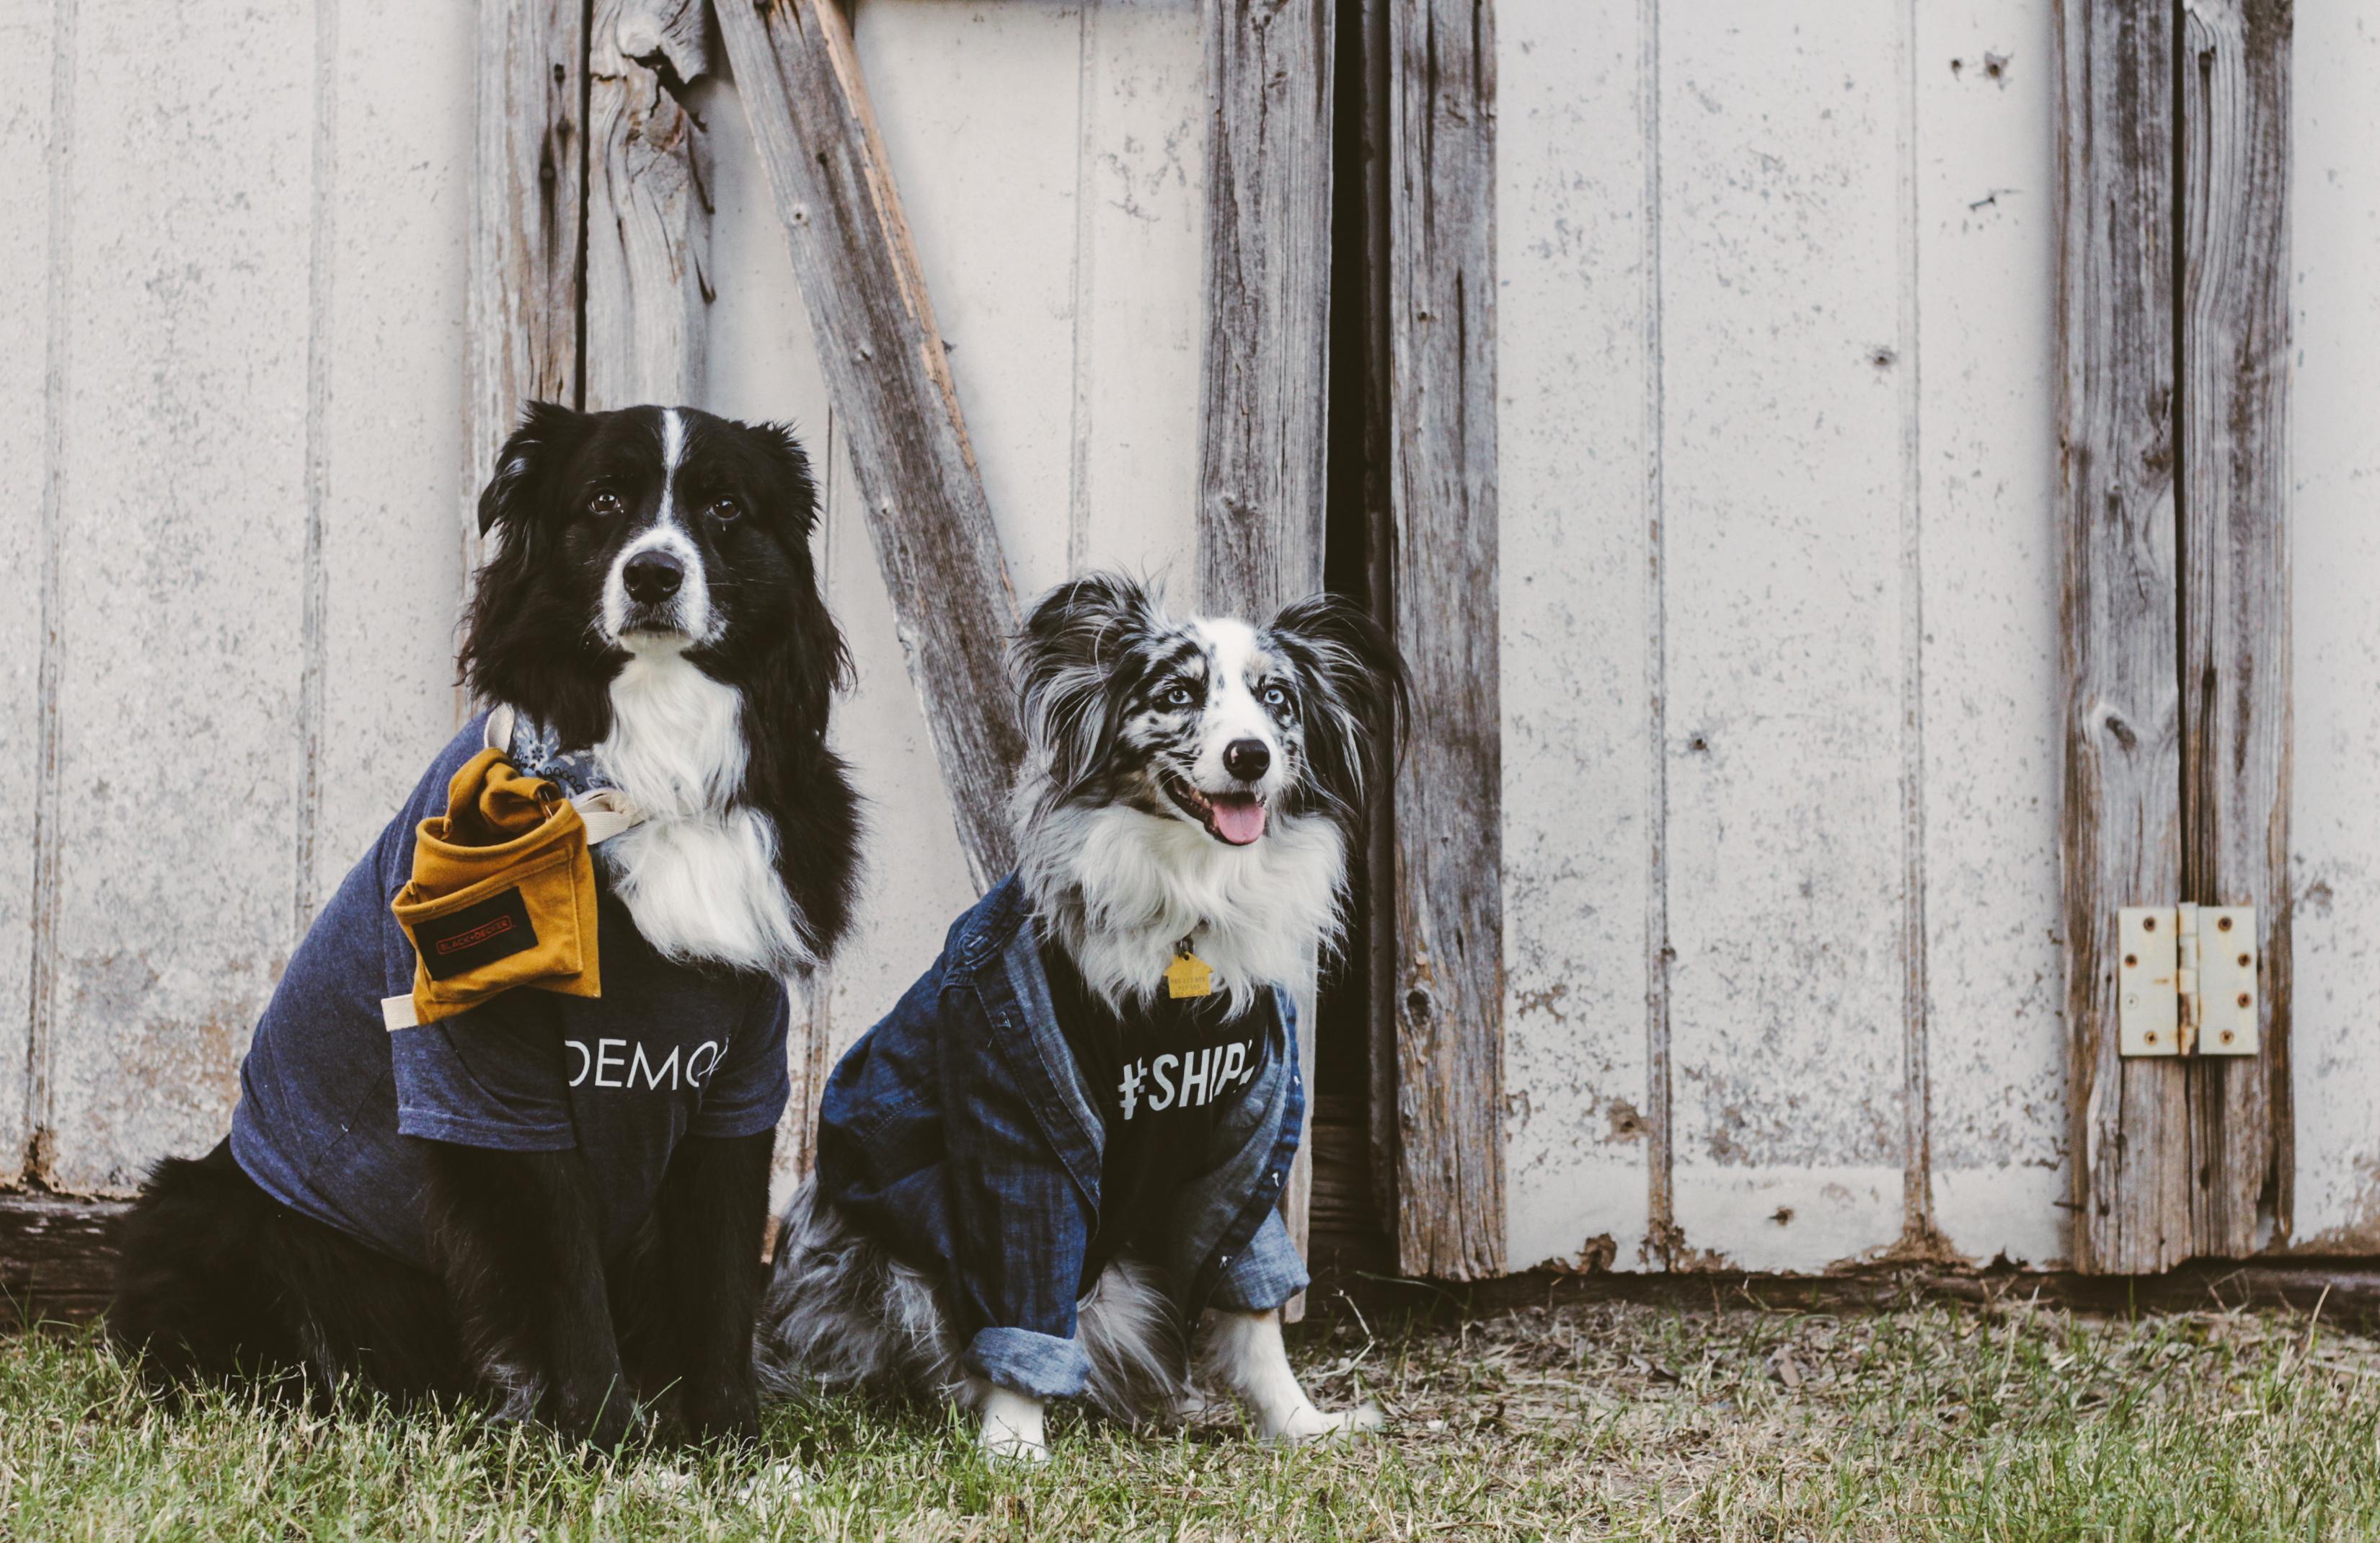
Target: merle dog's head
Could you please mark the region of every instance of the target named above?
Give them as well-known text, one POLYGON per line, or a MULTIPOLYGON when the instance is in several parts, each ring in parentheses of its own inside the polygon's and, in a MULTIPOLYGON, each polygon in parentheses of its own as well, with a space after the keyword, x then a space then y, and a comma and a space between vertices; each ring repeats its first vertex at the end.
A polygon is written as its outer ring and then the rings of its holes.
POLYGON ((480 531, 496 539, 471 604, 461 660, 467 681, 482 699, 515 703, 553 724, 570 740, 599 739, 609 716, 604 691, 632 650, 680 649, 710 675, 749 689, 770 686, 789 694, 781 705, 801 725, 822 727, 830 694, 848 670, 842 641, 819 593, 809 543, 817 518, 817 493, 806 455, 784 428, 729 421, 692 408, 641 407, 589 415, 539 402, 503 448, 479 509, 480 531))
POLYGON ((1231 618, 1172 619, 1148 589, 1118 575, 1095 574, 1057 586, 1037 602, 1013 651, 1026 733, 1049 773, 1044 805, 1123 804, 1186 822, 1230 846, 1256 845, 1276 821, 1320 815, 1353 830, 1375 748, 1393 740, 1404 717, 1405 676, 1392 643, 1372 619, 1339 596, 1319 595, 1292 603, 1262 626, 1231 618))

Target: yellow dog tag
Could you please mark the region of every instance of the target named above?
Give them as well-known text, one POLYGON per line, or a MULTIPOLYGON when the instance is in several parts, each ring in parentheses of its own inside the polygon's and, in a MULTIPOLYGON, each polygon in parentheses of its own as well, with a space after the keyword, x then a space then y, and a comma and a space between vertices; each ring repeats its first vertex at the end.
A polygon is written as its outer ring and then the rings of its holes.
POLYGON ((1165 974, 1170 997, 1175 999, 1202 997, 1212 993, 1212 968, 1192 952, 1189 939, 1185 938, 1177 944, 1175 960, 1167 967, 1165 974))

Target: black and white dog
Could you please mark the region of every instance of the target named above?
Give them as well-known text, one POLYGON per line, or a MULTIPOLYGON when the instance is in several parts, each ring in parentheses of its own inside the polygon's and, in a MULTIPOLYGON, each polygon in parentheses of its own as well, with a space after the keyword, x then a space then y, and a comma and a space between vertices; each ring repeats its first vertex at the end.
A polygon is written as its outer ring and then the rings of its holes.
POLYGON ((388 911, 409 869, 415 822, 446 809, 447 780, 480 748, 484 719, 457 737, 310 930, 255 1032, 231 1136, 205 1159, 160 1163, 126 1224, 111 1332, 164 1379, 298 1372, 319 1396, 352 1379, 398 1397, 492 1394, 500 1411, 611 1446, 633 1428, 637 1396, 671 1389, 697 1437, 755 1435, 758 1399, 750 1355, 774 1127, 785 1100, 783 975, 824 960, 846 929, 859 840, 856 796, 823 735, 846 655, 817 586, 809 545, 818 503, 805 454, 785 431, 656 407, 590 415, 538 404, 504 447, 480 505, 480 529, 500 538, 469 607, 460 667, 479 699, 512 710, 511 759, 567 786, 611 789, 642 821, 597 848, 602 995, 592 1001, 518 988, 452 1019, 387 1030, 377 1001, 410 987, 414 954, 388 911))
POLYGON ((1012 652, 1031 754, 1014 797, 1019 871, 954 926, 942 959, 839 1064, 822 1106, 819 1171, 784 1216, 759 1340, 763 1386, 785 1397, 843 1385, 951 1398, 980 1413, 982 1443, 997 1455, 1045 1456, 1044 1402, 1073 1395, 1129 1421, 1199 1406, 1201 1382, 1236 1393, 1269 1440, 1303 1440, 1378 1424, 1373 1410, 1326 1415, 1304 1393, 1286 1357, 1278 1306, 1305 1278, 1275 1214, 1304 1094, 1278 1008, 1341 933, 1348 842, 1358 834, 1367 773, 1398 732, 1405 699, 1402 668, 1382 629, 1351 604, 1326 595, 1291 604, 1268 623, 1170 616, 1145 586, 1098 574, 1059 587, 1038 601, 1012 652), (1196 997, 1177 1001, 1168 971, 1184 967, 1196 997), (1039 1071, 1071 1057, 1071 1078, 1039 1071))

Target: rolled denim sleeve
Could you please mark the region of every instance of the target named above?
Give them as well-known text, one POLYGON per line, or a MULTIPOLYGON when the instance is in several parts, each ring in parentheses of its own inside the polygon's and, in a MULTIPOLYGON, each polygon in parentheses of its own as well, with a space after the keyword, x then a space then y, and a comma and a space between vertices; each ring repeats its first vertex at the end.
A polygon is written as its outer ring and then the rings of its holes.
POLYGON ((1078 1338, 1062 1339, 1035 1330, 1006 1327, 988 1327, 978 1332, 964 1356, 969 1369, 999 1386, 1043 1399, 1079 1395, 1087 1382, 1090 1369, 1089 1356, 1078 1338))
POLYGON ((1309 1284, 1309 1275, 1278 1210, 1270 1210, 1243 1251, 1224 1261, 1210 1305, 1221 1308, 1244 1311, 1262 1311, 1279 1307, 1309 1284))

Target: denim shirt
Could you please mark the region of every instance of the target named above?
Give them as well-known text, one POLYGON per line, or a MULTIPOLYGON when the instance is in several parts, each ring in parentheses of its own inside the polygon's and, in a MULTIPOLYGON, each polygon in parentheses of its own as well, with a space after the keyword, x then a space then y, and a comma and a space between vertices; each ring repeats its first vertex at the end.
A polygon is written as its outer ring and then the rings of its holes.
MULTIPOLYGON (((1043 1398, 1079 1393, 1090 1367, 1076 1330, 1083 1264, 1099 1220, 1104 1125, 1055 1017, 1030 905, 1012 875, 952 926, 941 957, 837 1064, 821 1099, 817 1164, 819 1193, 912 1265, 953 1282, 969 1369, 996 1384, 1043 1398)), ((1208 1152, 1180 1193, 1158 1259, 1167 1294, 1187 1320, 1208 1305, 1257 1311, 1279 1306, 1308 1282, 1277 1208, 1300 1137, 1304 1104, 1291 1000, 1274 990, 1264 1068, 1220 1111, 1208 1152)))

